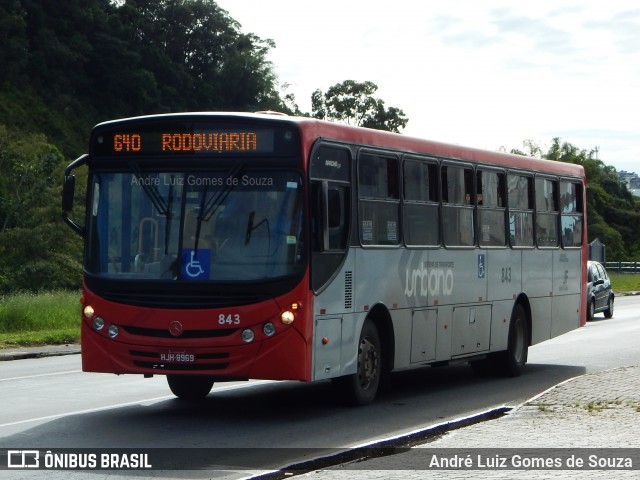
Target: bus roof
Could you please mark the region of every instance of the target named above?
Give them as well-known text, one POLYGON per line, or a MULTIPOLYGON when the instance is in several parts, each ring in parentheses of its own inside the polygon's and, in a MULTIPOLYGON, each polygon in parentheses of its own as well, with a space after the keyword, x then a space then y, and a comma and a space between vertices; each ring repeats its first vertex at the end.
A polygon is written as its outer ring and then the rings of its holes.
POLYGON ((291 116, 276 112, 267 111, 254 113, 240 112, 190 112, 153 115, 127 118, 100 123, 94 129, 118 123, 132 123, 144 121, 196 118, 204 119, 217 117, 222 118, 265 120, 293 124, 299 127, 304 150, 309 151, 314 142, 320 138, 337 141, 394 150, 446 159, 451 159, 517 169, 530 170, 546 173, 584 178, 584 168, 579 165, 549 160, 446 143, 379 130, 342 124, 305 117, 291 116))

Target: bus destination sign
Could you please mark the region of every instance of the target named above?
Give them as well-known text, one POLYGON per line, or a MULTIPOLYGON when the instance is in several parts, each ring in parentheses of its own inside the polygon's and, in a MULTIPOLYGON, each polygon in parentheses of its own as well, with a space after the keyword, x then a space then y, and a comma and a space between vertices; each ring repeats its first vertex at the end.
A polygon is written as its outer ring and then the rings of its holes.
MULTIPOLYGON (((186 152, 209 151, 226 152, 241 151, 254 152, 258 151, 258 134, 254 132, 208 132, 204 133, 160 133, 160 152, 186 152)), ((120 153, 143 152, 143 134, 137 133, 114 133, 113 138, 113 152, 120 153)))
MULTIPOLYGON (((138 129, 132 128, 94 132, 92 144, 94 154, 102 156, 188 155, 209 154, 248 154, 273 153, 276 149, 276 136, 282 130, 277 128, 241 128, 233 129, 223 128, 219 129, 209 128, 186 131, 179 129, 151 129, 142 127, 138 129)), ((288 139, 290 144, 291 136, 290 131, 288 139)))

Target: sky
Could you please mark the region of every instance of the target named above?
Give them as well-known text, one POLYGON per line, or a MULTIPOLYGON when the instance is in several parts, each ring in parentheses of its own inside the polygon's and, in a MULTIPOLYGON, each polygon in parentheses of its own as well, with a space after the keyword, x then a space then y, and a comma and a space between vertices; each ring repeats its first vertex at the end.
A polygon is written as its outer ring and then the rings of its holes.
POLYGON ((329 87, 346 80, 371 81, 379 87, 374 96, 383 100, 386 106, 402 109, 409 121, 402 134, 491 150, 523 148, 527 139, 547 150, 555 136, 587 151, 597 148, 599 160, 620 170, 640 173, 640 4, 635 0, 526 0, 384 0, 216 0, 241 25, 240 30, 277 43, 269 57, 281 84, 289 84, 284 93, 293 93, 302 111, 311 112, 311 94, 318 89, 325 92, 329 87))

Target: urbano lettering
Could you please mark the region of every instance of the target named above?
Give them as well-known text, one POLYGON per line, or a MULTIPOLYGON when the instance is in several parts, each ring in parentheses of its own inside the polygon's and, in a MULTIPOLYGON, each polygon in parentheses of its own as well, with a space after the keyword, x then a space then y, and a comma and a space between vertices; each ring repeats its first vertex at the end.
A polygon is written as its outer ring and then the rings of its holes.
POLYGON ((406 269, 405 289, 404 293, 408 297, 435 295, 439 295, 448 296, 452 294, 454 286, 453 271, 451 268, 428 268, 423 264, 418 268, 411 271, 406 269))

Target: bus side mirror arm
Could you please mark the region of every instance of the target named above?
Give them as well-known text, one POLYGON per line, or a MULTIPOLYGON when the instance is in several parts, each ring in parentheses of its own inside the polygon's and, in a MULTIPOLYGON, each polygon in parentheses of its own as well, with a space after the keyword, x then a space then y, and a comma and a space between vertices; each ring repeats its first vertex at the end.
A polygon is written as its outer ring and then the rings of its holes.
POLYGON ((85 229, 70 219, 69 214, 73 207, 73 203, 75 190, 75 177, 71 172, 75 169, 87 163, 88 155, 84 154, 66 167, 64 174, 62 197, 62 213, 64 221, 77 233, 83 237, 85 233, 85 229))

